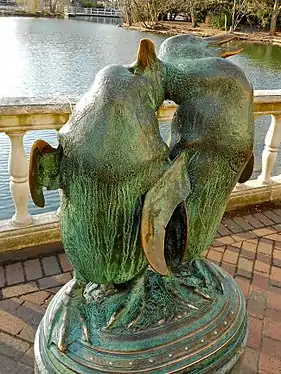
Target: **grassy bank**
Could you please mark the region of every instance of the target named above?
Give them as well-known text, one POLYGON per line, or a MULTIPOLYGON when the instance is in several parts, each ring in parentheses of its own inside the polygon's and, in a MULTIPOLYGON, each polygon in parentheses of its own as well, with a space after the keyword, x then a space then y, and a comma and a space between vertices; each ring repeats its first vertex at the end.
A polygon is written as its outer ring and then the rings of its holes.
MULTIPOLYGON (((168 22, 162 22, 158 25, 156 29, 144 28, 142 25, 138 24, 131 26, 124 24, 121 26, 124 28, 132 29, 145 32, 150 32, 160 34, 167 36, 171 36, 185 33, 192 34, 203 37, 212 36, 224 33, 223 30, 216 29, 201 23, 199 27, 193 28, 191 23, 187 22, 168 22)), ((243 40, 247 40, 255 42, 260 42, 276 44, 281 46, 281 32, 277 32, 275 36, 268 35, 268 32, 258 30, 254 28, 244 28, 234 33, 239 39, 243 40)))

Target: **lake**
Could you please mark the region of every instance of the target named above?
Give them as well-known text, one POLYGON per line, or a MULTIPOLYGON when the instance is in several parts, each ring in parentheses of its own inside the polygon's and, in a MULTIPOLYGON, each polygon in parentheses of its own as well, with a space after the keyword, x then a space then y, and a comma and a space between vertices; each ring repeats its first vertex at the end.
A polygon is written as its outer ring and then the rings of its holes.
MULTIPOLYGON (((0 96, 38 96, 81 95, 86 91, 93 81, 96 73, 104 66, 114 63, 131 63, 135 58, 138 44, 141 38, 148 37, 152 39, 158 48, 165 37, 136 31, 126 30, 116 26, 116 20, 102 19, 81 20, 73 19, 68 20, 0 17, 0 96)), ((243 54, 230 58, 234 63, 242 67, 253 83, 255 89, 281 89, 281 48, 276 46, 253 43, 241 43, 244 49, 243 54)), ((9 144, 8 137, 0 132, 0 219, 10 218, 14 211, 12 199, 9 190, 8 162, 9 144)), ((255 150, 256 155, 255 176, 261 169, 261 155, 265 134, 268 128, 269 119, 258 119, 257 124, 255 150)), ((41 137, 49 141, 52 145, 56 144, 56 131, 27 132, 24 139, 25 149, 28 155, 34 139, 41 137)), ((58 205, 58 195, 54 191, 46 193, 46 205, 44 209, 38 209, 30 200, 29 207, 30 212, 34 214, 54 210, 58 205)), ((167 136, 168 128, 163 128, 163 137, 167 136)), ((281 170, 280 160, 275 170, 281 170)))

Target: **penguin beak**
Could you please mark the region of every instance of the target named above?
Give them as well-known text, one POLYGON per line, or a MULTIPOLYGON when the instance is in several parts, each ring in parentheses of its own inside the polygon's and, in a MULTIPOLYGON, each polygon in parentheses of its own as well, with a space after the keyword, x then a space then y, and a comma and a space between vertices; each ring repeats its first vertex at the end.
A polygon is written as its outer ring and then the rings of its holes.
POLYGON ((236 37, 235 35, 227 34, 222 34, 212 37, 208 37, 204 38, 208 43, 210 47, 219 47, 219 57, 223 58, 227 58, 238 54, 242 52, 243 48, 229 50, 229 48, 225 47, 220 47, 223 45, 237 38, 236 37))
POLYGON ((59 189, 59 164, 61 156, 61 151, 60 146, 56 149, 52 147, 46 142, 43 140, 38 140, 33 144, 30 155, 29 172, 29 184, 31 196, 35 204, 39 207, 45 207, 45 201, 43 193, 43 187, 46 187, 48 189, 59 189))

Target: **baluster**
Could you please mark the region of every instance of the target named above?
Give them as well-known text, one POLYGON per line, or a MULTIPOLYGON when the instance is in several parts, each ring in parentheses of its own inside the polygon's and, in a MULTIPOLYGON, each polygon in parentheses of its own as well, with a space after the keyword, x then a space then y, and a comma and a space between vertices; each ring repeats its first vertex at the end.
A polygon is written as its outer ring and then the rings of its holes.
POLYGON ((7 134, 9 137, 11 145, 10 148, 9 160, 9 164, 8 168, 10 177, 10 189, 12 197, 14 201, 15 207, 15 213, 11 219, 11 223, 17 226, 24 226, 28 225, 33 221, 28 211, 29 186, 28 181, 28 163, 23 144, 23 137, 26 131, 18 131, 16 132, 8 132, 7 134))
POLYGON ((57 217, 61 218, 60 217, 61 211, 62 195, 63 193, 61 189, 58 189, 59 195, 60 206, 58 208, 56 212, 57 217))
POLYGON ((281 140, 281 115, 272 115, 271 117, 272 119, 271 124, 265 138, 265 146, 262 155, 262 172, 257 178, 265 183, 272 183, 271 174, 273 168, 275 164, 278 152, 278 148, 280 144, 281 140))

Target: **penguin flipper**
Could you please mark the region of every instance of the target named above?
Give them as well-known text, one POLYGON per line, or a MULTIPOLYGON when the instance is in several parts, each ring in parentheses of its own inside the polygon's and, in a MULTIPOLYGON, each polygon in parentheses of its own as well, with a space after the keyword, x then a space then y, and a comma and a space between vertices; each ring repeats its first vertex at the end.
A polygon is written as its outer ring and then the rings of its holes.
POLYGON ((162 275, 168 275, 168 269, 165 257, 165 236, 166 228, 175 210, 180 204, 185 202, 190 192, 190 184, 187 172, 187 154, 183 151, 173 162, 165 173, 146 195, 144 202, 142 213, 141 228, 141 236, 142 246, 148 261, 150 265, 154 270, 162 275))
POLYGON ((254 167, 254 158, 253 154, 252 154, 247 163, 241 174, 238 182, 240 183, 244 183, 248 180, 249 180, 252 175, 254 167))

